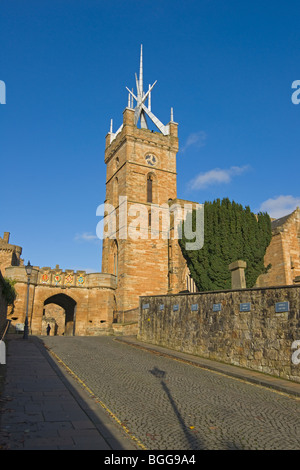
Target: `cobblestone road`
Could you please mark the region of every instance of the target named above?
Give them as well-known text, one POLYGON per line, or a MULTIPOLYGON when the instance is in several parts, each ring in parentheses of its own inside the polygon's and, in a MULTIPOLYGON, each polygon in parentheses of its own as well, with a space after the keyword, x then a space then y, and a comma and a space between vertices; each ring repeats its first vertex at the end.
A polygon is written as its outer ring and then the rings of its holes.
POLYGON ((300 400, 268 389, 239 381, 216 373, 147 352, 116 341, 111 337, 45 337, 44 342, 92 391, 148 450, 245 449, 271 450, 288 449, 300 450, 300 400))

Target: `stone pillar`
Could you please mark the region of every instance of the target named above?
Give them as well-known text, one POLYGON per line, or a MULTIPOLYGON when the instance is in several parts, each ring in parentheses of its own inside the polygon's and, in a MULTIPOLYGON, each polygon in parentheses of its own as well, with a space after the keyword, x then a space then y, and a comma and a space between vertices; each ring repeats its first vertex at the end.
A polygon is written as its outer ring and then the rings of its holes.
POLYGON ((9 244, 10 232, 4 232, 3 241, 4 242, 8 244, 9 244))
POLYGON ((174 122, 170 122, 169 125, 169 133, 171 136, 178 137, 178 124, 174 122))
POLYGON ((123 113, 123 125, 126 126, 126 125, 130 126, 134 126, 134 113, 135 115, 134 109, 129 108, 125 108, 124 112, 123 113))
POLYGON ((239 260, 234 262, 229 265, 229 269, 231 272, 231 288, 234 289, 242 289, 246 288, 246 284, 245 275, 244 271, 247 265, 247 263, 241 260, 239 260))

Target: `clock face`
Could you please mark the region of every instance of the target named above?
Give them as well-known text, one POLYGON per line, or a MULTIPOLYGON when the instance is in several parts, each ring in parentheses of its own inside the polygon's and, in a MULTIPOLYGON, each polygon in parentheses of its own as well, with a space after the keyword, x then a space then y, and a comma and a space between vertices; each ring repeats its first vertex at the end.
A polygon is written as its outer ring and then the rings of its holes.
POLYGON ((146 161, 149 166, 155 166, 157 163, 157 159, 154 155, 150 154, 148 154, 145 158, 146 161))

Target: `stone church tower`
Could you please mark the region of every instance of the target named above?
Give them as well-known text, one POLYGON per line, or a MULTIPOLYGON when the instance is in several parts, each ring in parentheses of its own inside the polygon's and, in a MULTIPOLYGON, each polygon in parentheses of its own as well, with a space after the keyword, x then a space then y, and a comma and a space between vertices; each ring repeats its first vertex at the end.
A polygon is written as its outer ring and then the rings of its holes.
POLYGON ((145 93, 143 89, 143 56, 141 47, 139 79, 136 75, 137 95, 129 90, 128 105, 123 113, 123 123, 117 132, 113 133, 112 125, 106 138, 105 161, 107 167, 106 184, 106 198, 105 203, 109 205, 103 225, 109 226, 108 217, 110 218, 110 236, 103 239, 102 264, 102 272, 114 274, 117 278, 117 287, 115 295, 115 321, 122 321, 130 319, 130 311, 139 307, 139 295, 161 295, 186 289, 187 267, 180 250, 177 240, 171 240, 172 224, 170 230, 162 223, 162 212, 169 213, 169 206, 174 203, 181 204, 177 197, 176 155, 178 150, 178 124, 173 121, 173 113, 171 109, 171 121, 164 126, 151 111, 151 92, 156 82, 145 93), (154 207, 159 205, 161 218, 159 224, 154 207), (147 120, 152 121, 158 131, 149 130, 147 120), (133 108, 133 100, 137 102, 133 108))

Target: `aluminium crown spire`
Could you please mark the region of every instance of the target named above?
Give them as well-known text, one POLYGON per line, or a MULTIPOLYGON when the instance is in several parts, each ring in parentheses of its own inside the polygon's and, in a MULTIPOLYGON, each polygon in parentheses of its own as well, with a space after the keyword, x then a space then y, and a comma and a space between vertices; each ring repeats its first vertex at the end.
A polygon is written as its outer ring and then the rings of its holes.
MULTIPOLYGON (((143 87, 143 47, 141 44, 140 54, 139 77, 135 74, 136 90, 136 94, 134 94, 132 89, 131 91, 127 86, 126 88, 129 93, 128 98, 128 107, 134 109, 134 122, 136 126, 140 120, 140 125, 142 129, 148 129, 147 116, 164 136, 169 134, 169 125, 165 125, 152 113, 151 108, 151 93, 154 87, 157 82, 157 79, 151 86, 150 84, 148 90, 145 94, 143 87), (133 107, 133 100, 137 101, 135 107, 133 107), (147 105, 145 104, 147 99, 147 105)), ((118 133, 122 130, 123 124, 116 133, 112 133, 112 125, 110 130, 111 136, 111 141, 115 138, 118 133)), ((171 121, 173 121, 173 108, 171 108, 171 121)))

